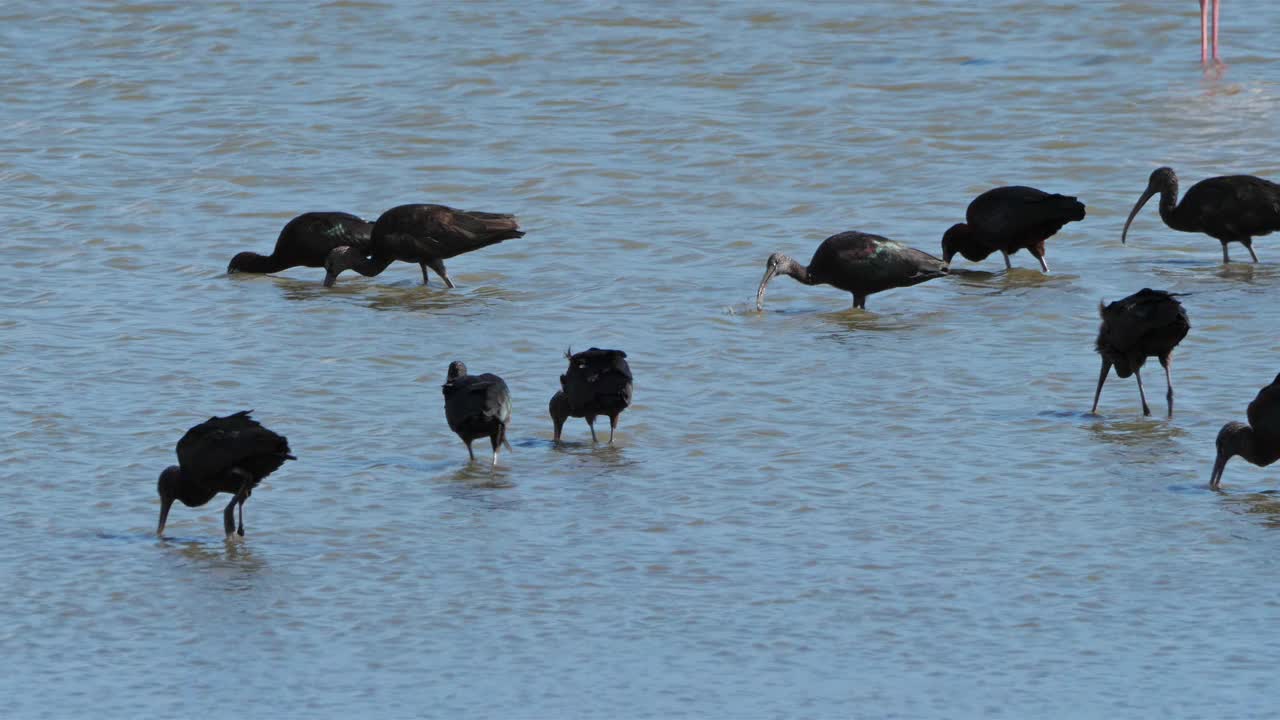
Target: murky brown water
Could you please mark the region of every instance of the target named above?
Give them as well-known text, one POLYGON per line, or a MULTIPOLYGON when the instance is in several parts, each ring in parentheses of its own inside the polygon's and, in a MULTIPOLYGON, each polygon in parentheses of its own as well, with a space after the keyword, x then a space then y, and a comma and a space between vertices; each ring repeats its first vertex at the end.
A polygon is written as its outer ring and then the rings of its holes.
MULTIPOLYGON (((1216 241, 1166 230, 1149 206, 1122 247, 1119 228, 1154 166, 1172 164, 1185 182, 1236 171, 1280 179, 1276 137, 1280 84, 1273 60, 1280 5, 1260 0, 1225 4, 1224 77, 1200 76, 1195 3, 879 2, 860 3, 547 3, 49 3, 0 6, 0 163, 6 268, 0 302, 0 482, 6 716, 611 717, 940 717, 1266 717, 1277 653, 1264 632, 1276 618, 1276 474, 1233 462, 1222 495, 1206 491, 1215 436, 1280 369, 1275 314, 1280 242, 1259 239, 1260 266, 1222 266, 1216 241), (943 232, 982 189, 1014 182, 1081 196, 1090 215, 1049 241, 1049 277, 1023 252, 1012 271, 958 261, 956 277, 871 297, 870 312, 850 311, 848 294, 775 280, 765 314, 749 312, 767 254, 778 249, 805 260, 823 237, 846 228, 880 233, 936 253, 943 232), (529 236, 450 261, 459 289, 422 288, 413 265, 324 290, 319 269, 266 278, 222 274, 234 252, 269 249, 282 223, 303 210, 346 210, 367 216, 415 200, 519 213, 529 236), (247 505, 248 539, 228 546, 219 537, 219 506, 171 515, 170 538, 157 542, 155 480, 184 429, 208 416, 247 408, 288 437, 299 459, 270 478, 247 505), (1182 292, 1194 327, 1174 360, 1179 417, 1142 419, 1133 381, 1109 381, 1099 417, 1086 417, 1096 376, 1097 305, 1146 286, 1182 292), (571 421, 568 447, 552 448, 546 408, 569 346, 625 348, 636 377, 635 406, 623 416, 616 446, 591 448, 583 422, 571 421), (514 449, 495 472, 473 465, 444 422, 439 386, 451 359, 504 376, 515 398, 514 449)), ((1156 409, 1164 398, 1157 365, 1147 383, 1156 409)))

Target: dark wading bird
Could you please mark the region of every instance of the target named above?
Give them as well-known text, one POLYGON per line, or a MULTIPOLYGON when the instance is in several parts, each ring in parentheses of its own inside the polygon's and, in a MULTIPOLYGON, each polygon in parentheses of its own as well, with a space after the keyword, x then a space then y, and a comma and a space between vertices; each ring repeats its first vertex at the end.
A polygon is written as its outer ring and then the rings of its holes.
POLYGON ((351 214, 340 212, 308 212, 293 218, 281 230, 272 253, 267 256, 248 251, 236 254, 228 265, 227 272, 274 273, 295 266, 323 267, 329 254, 338 247, 351 246, 358 252, 367 252, 371 233, 374 223, 351 214))
POLYGON ((1192 186, 1178 202, 1178 178, 1172 168, 1160 167, 1151 173, 1147 187, 1127 218, 1122 233, 1122 243, 1126 242, 1127 232, 1133 219, 1152 195, 1160 193, 1159 213, 1168 228, 1185 232, 1201 232, 1218 240, 1222 246, 1224 264, 1229 262, 1228 243, 1239 242, 1248 250, 1254 262, 1259 262, 1252 246, 1252 239, 1280 229, 1280 185, 1258 177, 1247 175, 1221 176, 1204 179, 1192 186))
POLYGON ((428 267, 440 276, 449 288, 456 287, 446 271, 443 261, 454 256, 525 235, 513 215, 460 210, 434 204, 409 204, 395 207, 383 213, 372 228, 368 258, 359 248, 335 249, 325 261, 326 274, 325 287, 332 286, 341 272, 349 268, 368 277, 379 275, 392 261, 417 262, 421 267, 424 285, 428 283, 428 267))
POLYGON ((766 285, 777 274, 787 275, 807 285, 827 284, 853 294, 853 307, 865 309, 867 296, 887 289, 910 286, 945 275, 948 271, 945 263, 934 256, 880 236, 848 230, 827 238, 818 246, 807 268, 783 253, 773 253, 767 260, 766 270, 757 292, 757 310, 762 311, 766 285))
POLYGON ((242 411, 226 417, 214 417, 190 429, 178 442, 176 448, 179 465, 166 468, 160 476, 158 484, 161 506, 157 535, 163 532, 170 507, 175 499, 190 507, 203 506, 221 491, 234 495, 224 511, 224 530, 229 539, 235 531, 244 536, 243 504, 260 481, 276 470, 287 460, 294 460, 286 438, 264 427, 249 416, 252 411, 242 411), (239 527, 234 523, 234 510, 238 504, 240 508, 239 527))
POLYGON ((509 390, 504 380, 495 374, 468 375, 466 366, 462 362, 454 361, 448 367, 447 381, 442 387, 445 403, 445 413, 449 427, 465 442, 471 461, 475 460, 471 445, 476 438, 489 437, 493 451, 492 464, 497 464, 499 446, 505 444, 509 451, 511 447, 506 438, 506 429, 510 421, 512 408, 509 390))
POLYGON ((972 262, 979 262, 998 250, 1002 254, 1007 269, 1011 268, 1010 255, 1024 248, 1034 256, 1045 273, 1050 272, 1045 259, 1045 240, 1057 233, 1067 222, 1084 220, 1086 207, 1074 197, 1047 193, 1031 187, 1010 186, 995 188, 982 193, 969 204, 966 213, 966 223, 955 224, 945 232, 942 241, 943 260, 949 265, 957 252, 972 262))
POLYGON ((618 416, 630 405, 633 391, 632 375, 624 351, 593 348, 574 354, 566 351, 569 366, 565 374, 560 375, 561 390, 554 394, 549 403, 549 410, 554 426, 554 441, 559 443, 564 423, 568 417, 584 417, 590 427, 593 443, 598 441, 593 427, 596 416, 605 415, 610 419, 609 443, 613 442, 618 416))
POLYGON ((1168 416, 1173 416, 1173 392, 1170 367, 1172 351, 1186 335, 1190 327, 1186 311, 1172 293, 1144 288, 1138 292, 1108 305, 1100 304, 1101 325, 1095 347, 1102 358, 1101 370, 1091 413, 1096 413, 1102 387, 1113 364, 1119 377, 1126 378, 1131 374, 1136 376, 1144 415, 1148 417, 1151 413, 1145 397, 1140 372, 1148 357, 1157 357, 1165 371, 1168 388, 1167 392, 1168 416))
POLYGON ((1280 374, 1268 386, 1263 388, 1247 408, 1248 425, 1237 422, 1228 422, 1220 431, 1216 441, 1217 453, 1210 481, 1210 489, 1218 489, 1226 464, 1231 457, 1238 455, 1254 465, 1265 467, 1280 459, 1280 374))

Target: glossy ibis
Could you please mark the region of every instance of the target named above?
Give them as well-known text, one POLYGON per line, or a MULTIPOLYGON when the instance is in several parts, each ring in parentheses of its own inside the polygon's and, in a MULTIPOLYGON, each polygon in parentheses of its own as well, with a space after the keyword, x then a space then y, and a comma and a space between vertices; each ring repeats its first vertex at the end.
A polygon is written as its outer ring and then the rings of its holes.
POLYGON ((1207 65, 1209 61, 1209 3, 1212 2, 1212 61, 1217 64, 1222 64, 1218 51, 1218 40, 1220 0, 1199 0, 1200 8, 1201 60, 1202 65, 1207 65))
POLYGON ((972 262, 978 262, 997 251, 1001 252, 1007 269, 1011 268, 1010 255, 1024 248, 1034 256, 1045 273, 1050 272, 1045 259, 1045 240, 1057 233, 1067 222, 1083 220, 1085 216, 1085 206, 1074 197, 1047 193, 1032 187, 1011 186, 995 188, 982 193, 968 205, 965 222, 954 225, 945 232, 942 241, 943 260, 949 265, 957 252, 972 262))
POLYGON ((227 268, 227 272, 274 273, 295 266, 323 267, 330 252, 341 246, 355 247, 357 252, 367 252, 373 223, 351 214, 340 212, 308 212, 293 218, 281 230, 272 253, 266 256, 251 252, 241 252, 233 257, 227 268))
POLYGON ((569 417, 584 417, 590 427, 593 443, 597 441, 593 423, 598 415, 607 415, 610 421, 609 443, 613 442, 618 416, 630 405, 633 391, 632 375, 624 351, 593 348, 577 353, 565 352, 570 365, 565 373, 560 376, 561 390, 555 393, 548 404, 554 427, 554 441, 559 442, 565 420, 569 417))
POLYGON ((1221 428, 1216 441, 1217 453, 1210 481, 1210 489, 1218 489, 1225 466, 1231 457, 1238 455, 1254 465, 1265 467, 1280 459, 1280 374, 1270 384, 1261 390, 1247 408, 1248 425, 1237 422, 1229 422, 1221 428))
POLYGON ((242 411, 226 417, 213 417, 187 431, 175 446, 179 465, 166 468, 160 475, 158 485, 161 507, 157 535, 163 532, 170 507, 175 499, 190 507, 203 506, 219 492, 231 493, 233 497, 224 512, 224 530, 229 539, 235 531, 244 536, 243 504, 260 481, 276 470, 287 460, 294 460, 286 438, 264 427, 250 417, 251 411, 242 411), (233 514, 237 504, 240 508, 239 527, 235 526, 233 514))
POLYGON ((395 207, 383 213, 374 224, 371 234, 369 258, 355 248, 335 249, 325 262, 326 273, 325 286, 332 286, 343 270, 350 269, 370 277, 378 275, 394 260, 418 263, 421 267, 424 284, 428 284, 428 267, 440 276, 449 288, 455 287, 446 270, 443 261, 454 256, 524 235, 513 215, 461 210, 434 204, 409 204, 395 207))
POLYGON ((1147 187, 1127 218, 1122 233, 1122 243, 1126 241, 1127 231, 1135 216, 1153 194, 1160 193, 1159 213, 1164 223, 1172 229, 1185 232, 1202 232, 1218 240, 1222 246, 1224 264, 1229 262, 1228 243, 1239 242, 1247 248, 1254 262, 1258 261, 1252 246, 1252 239, 1280 229, 1280 185, 1258 177, 1247 175, 1221 176, 1203 179, 1192 186, 1178 202, 1178 180, 1174 170, 1168 167, 1160 167, 1151 173, 1147 187))
POLYGON ((493 452, 492 464, 496 466, 499 446, 505 444, 510 451, 511 447, 506 438, 506 429, 510 421, 512 408, 508 387, 501 377, 493 374, 469 375, 465 364, 455 360, 448 367, 446 383, 442 387, 445 403, 445 414, 449 427, 465 442, 471 461, 475 460, 471 445, 475 439, 486 437, 490 439, 493 452))
POLYGON ((947 274, 947 266, 943 261, 926 253, 880 236, 856 231, 847 231, 827 238, 818 246, 807 268, 783 253, 773 253, 767 260, 766 270, 757 292, 757 310, 762 311, 766 285, 777 274, 787 275, 807 285, 827 284, 853 294, 853 307, 865 309, 867 296, 884 290, 918 284, 947 274))
POLYGON ((1186 335, 1190 327, 1186 311, 1173 293, 1145 288, 1138 292, 1108 305, 1100 304, 1101 325, 1095 347, 1102 358, 1101 370, 1091 413, 1096 413, 1102 387, 1113 364, 1119 377, 1126 378, 1131 374, 1136 376, 1144 415, 1151 415, 1142 385, 1140 370, 1148 357, 1157 356, 1165 371, 1168 388, 1167 393, 1168 415, 1173 416, 1173 392, 1170 368, 1172 351, 1186 335))

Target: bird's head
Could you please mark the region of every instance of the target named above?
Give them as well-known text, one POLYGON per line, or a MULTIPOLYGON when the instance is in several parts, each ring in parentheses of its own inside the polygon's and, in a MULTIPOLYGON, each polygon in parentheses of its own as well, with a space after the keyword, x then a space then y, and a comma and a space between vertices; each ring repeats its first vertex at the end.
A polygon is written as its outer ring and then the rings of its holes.
POLYGON ((957 252, 972 262, 977 262, 986 258, 992 252, 976 246, 973 242, 974 237, 970 226, 964 223, 959 223, 952 226, 944 233, 941 243, 944 262, 948 267, 957 252))
POLYGON ((169 466, 161 474, 159 478, 157 488, 161 503, 159 522, 156 535, 162 534, 170 508, 178 494, 182 478, 181 469, 177 466, 169 466))
POLYGON ((358 261, 363 259, 363 255, 355 248, 351 246, 340 246, 332 250, 326 258, 324 264, 326 275, 323 283, 325 287, 332 287, 341 273, 355 266, 358 261))
POLYGON ((1229 422, 1223 426, 1217 437, 1216 444, 1217 451, 1209 485, 1211 489, 1218 489, 1220 485, 1222 476, 1229 459, 1237 455, 1248 456, 1252 454, 1253 434, 1252 429, 1247 425, 1237 422, 1229 422))
POLYGON ((237 254, 232 258, 227 267, 227 273, 234 273, 238 271, 242 271, 255 259, 259 257, 256 253, 245 251, 237 254))
POLYGON ((1155 194, 1171 191, 1175 196, 1177 192, 1178 180, 1173 168, 1166 167, 1159 167, 1150 174, 1147 187, 1131 211, 1124 225, 1122 232, 1122 244, 1125 244, 1129 227, 1134 218, 1147 201, 1155 194))
POLYGON ((452 381, 456 379, 467 375, 467 369, 464 363, 460 361, 452 361, 448 367, 447 374, 447 381, 452 381))
POLYGON ((758 288, 756 305, 758 311, 762 311, 766 285, 776 274, 785 274, 800 278, 803 270, 794 259, 782 253, 776 252, 769 256, 766 262, 766 270, 758 288))

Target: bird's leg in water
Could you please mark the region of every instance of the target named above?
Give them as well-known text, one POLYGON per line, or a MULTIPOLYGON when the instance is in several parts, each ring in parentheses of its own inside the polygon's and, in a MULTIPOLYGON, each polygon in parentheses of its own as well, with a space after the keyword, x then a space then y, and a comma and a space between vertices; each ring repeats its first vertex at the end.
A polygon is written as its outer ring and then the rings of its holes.
POLYGON ((1093 406, 1091 410, 1091 414, 1096 414, 1097 406, 1099 401, 1101 390, 1111 368, 1112 364, 1104 359, 1102 362, 1102 367, 1094 398, 1093 406))
POLYGON ((1034 256, 1039 263, 1044 273, 1049 274, 1049 268, 1045 259, 1044 258, 1044 252, 1043 241, 1036 246, 1030 249, 1031 254, 1034 256))
POLYGON ((1012 267, 1010 257, 1008 253, 1002 250, 1001 251, 1007 270, 1011 270, 1012 267))
POLYGON ((592 436, 593 444, 598 442, 597 438, 595 433, 593 424, 596 416, 588 416, 586 419, 588 423, 590 431, 592 436))
POLYGON ((474 462, 475 459, 471 444, 473 442, 470 440, 464 440, 469 453, 470 461, 474 462))
POLYGON ((1144 416, 1150 416, 1151 414, 1147 401, 1145 399, 1145 395, 1140 374, 1140 370, 1135 369, 1134 373, 1136 378, 1143 410, 1144 416))
POLYGON ((431 268, 445 283, 448 288, 454 288, 455 285, 449 276, 442 260, 438 259, 433 259, 422 263, 421 262, 425 286, 427 279, 427 267, 431 268))
POLYGON ((241 496, 237 492, 224 510, 224 531, 227 538, 230 539, 234 537, 236 528, 235 523, 235 510, 241 496))
POLYGON ((865 310, 866 296, 854 294, 853 303, 854 309, 861 309, 865 310))
POLYGON ((1167 385, 1167 393, 1168 417, 1173 418, 1173 406, 1174 392, 1172 387, 1171 372, 1171 357, 1161 357, 1160 361, 1165 370, 1167 385))
POLYGON ((614 414, 609 416, 610 422, 610 434, 608 443, 612 444, 614 440, 614 434, 617 424, 618 415, 614 414))
POLYGON ((1259 262, 1257 256, 1252 247, 1251 240, 1242 243, 1251 255, 1252 260, 1255 264, 1259 262))
POLYGON ((1223 260, 1224 265, 1230 263, 1229 259, 1228 242, 1222 242, 1223 260))

